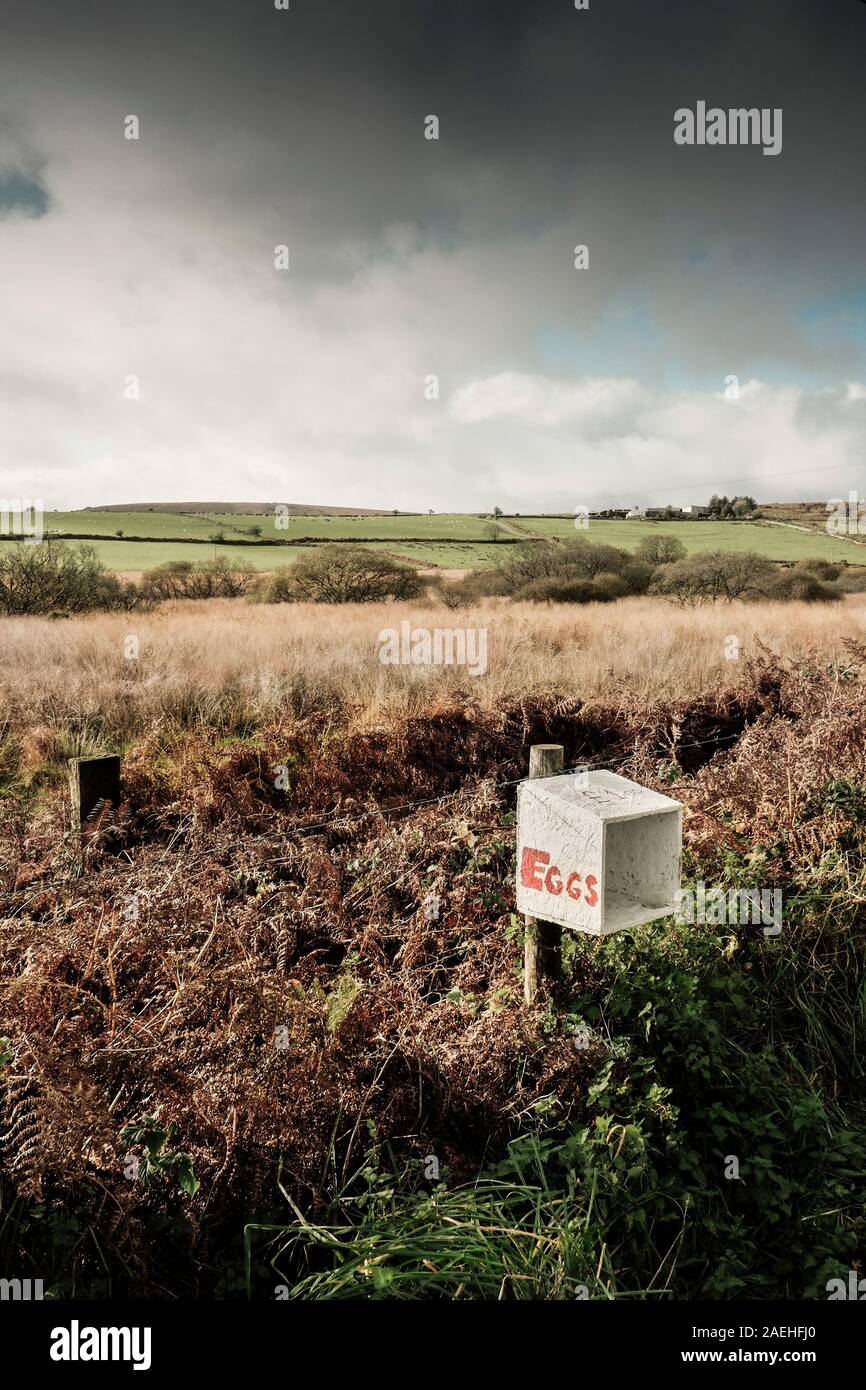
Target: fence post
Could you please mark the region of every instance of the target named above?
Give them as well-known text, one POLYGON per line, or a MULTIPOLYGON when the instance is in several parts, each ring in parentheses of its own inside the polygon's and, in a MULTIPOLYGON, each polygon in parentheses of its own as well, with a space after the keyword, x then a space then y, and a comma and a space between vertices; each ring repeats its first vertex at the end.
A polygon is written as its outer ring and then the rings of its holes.
POLYGON ((69 760, 69 784, 72 807, 72 828, 79 831, 99 802, 111 802, 116 809, 120 803, 120 757, 115 754, 94 758, 74 758, 69 760))
MULTIPOLYGON (((554 979, 559 977, 561 970, 561 926, 524 915, 524 998, 527 1006, 531 1006, 536 998, 539 977, 554 979)), ((529 778, 549 777, 562 772, 564 764, 564 747, 557 744, 541 744, 530 746, 529 778)))

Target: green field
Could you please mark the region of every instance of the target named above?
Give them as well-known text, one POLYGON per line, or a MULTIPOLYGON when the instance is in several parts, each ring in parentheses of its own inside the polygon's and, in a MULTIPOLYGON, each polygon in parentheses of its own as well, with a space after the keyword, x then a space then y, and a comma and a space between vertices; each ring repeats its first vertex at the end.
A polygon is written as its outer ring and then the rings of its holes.
POLYGON ((356 541, 384 548, 418 566, 463 569, 488 567, 500 560, 506 547, 490 543, 489 529, 494 523, 502 540, 550 538, 563 540, 579 537, 633 551, 644 537, 662 533, 678 536, 690 553, 709 550, 755 551, 775 561, 817 557, 858 563, 866 560, 866 549, 827 535, 762 522, 646 521, 591 520, 585 529, 578 529, 570 516, 508 517, 450 514, 394 516, 292 516, 286 529, 277 531, 271 516, 233 513, 192 514, 149 511, 122 512, 47 512, 45 519, 46 532, 100 537, 92 542, 103 562, 114 571, 138 572, 171 560, 203 561, 219 555, 264 571, 290 564, 308 549, 289 545, 235 544, 231 541, 290 541, 307 538, 356 541), (216 533, 222 533, 225 542, 215 545, 189 542, 206 542, 216 533), (116 538, 119 528, 127 539, 116 538))
MULTIPOLYGON (((170 540, 147 542, 108 539, 89 541, 64 540, 64 544, 91 546, 105 565, 116 572, 137 573, 170 561, 185 560, 200 562, 219 556, 260 571, 270 571, 292 563, 317 547, 306 546, 230 545, 193 544, 170 540)), ((384 541, 366 543, 371 549, 382 549, 419 567, 475 569, 493 564, 503 553, 503 549, 492 545, 417 543, 400 544, 384 541)))
MULTIPOLYGON (((216 532, 222 532, 228 542, 234 537, 251 539, 288 539, 304 537, 364 540, 368 538, 426 540, 442 538, 457 540, 484 540, 492 519, 471 515, 344 516, 334 517, 311 515, 289 517, 287 529, 276 529, 273 516, 217 513, 205 514, 145 512, 114 513, 77 511, 45 513, 45 530, 79 534, 88 533, 113 537, 120 528, 128 537, 152 537, 160 539, 207 539, 216 532), (260 528, 260 538, 252 528, 260 528)), ((510 523, 498 523, 503 532, 510 532, 510 523)))
POLYGON ((528 537, 532 535, 563 539, 580 536, 599 543, 612 544, 632 552, 644 537, 663 533, 676 536, 690 553, 713 550, 757 552, 772 560, 793 560, 816 557, 859 563, 866 562, 866 547, 855 547, 851 542, 820 533, 811 533, 783 526, 760 522, 710 521, 646 521, 590 520, 587 529, 575 529, 573 518, 559 517, 518 518, 512 524, 525 530, 528 537))

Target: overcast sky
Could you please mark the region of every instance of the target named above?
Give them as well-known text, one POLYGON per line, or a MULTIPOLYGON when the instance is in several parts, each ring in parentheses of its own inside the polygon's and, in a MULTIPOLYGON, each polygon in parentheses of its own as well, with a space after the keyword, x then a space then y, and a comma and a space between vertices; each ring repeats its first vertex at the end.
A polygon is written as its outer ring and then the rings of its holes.
POLYGON ((419 509, 569 509, 581 505, 701 501, 714 491, 787 499, 827 499, 862 484, 866 420, 866 82, 866 4, 858 0, 591 0, 587 12, 564 0, 291 0, 288 12, 262 0, 0 0, 0 495, 42 497, 50 507, 153 500, 261 500, 419 509), (697 105, 783 109, 783 152, 770 158, 758 147, 676 146, 674 111, 697 105), (290 270, 275 269, 274 247, 290 247, 290 270), (589 269, 574 269, 575 245, 589 246, 589 269), (124 139, 126 116, 138 116, 140 139, 124 139), (426 116, 439 117, 439 141, 425 139, 426 116), (439 399, 425 399, 425 378, 437 375, 439 399), (739 400, 725 399, 726 378, 739 378, 739 400), (141 399, 124 399, 135 375, 141 399))

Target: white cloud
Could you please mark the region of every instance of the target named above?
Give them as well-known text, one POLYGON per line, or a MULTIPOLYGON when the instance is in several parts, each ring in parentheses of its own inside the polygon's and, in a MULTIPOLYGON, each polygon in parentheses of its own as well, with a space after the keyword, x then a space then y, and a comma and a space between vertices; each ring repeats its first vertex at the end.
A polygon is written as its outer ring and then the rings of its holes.
POLYGON ((485 380, 470 383, 454 393, 451 403, 451 416, 460 423, 471 424, 499 419, 544 429, 575 428, 585 433, 614 428, 620 419, 636 412, 643 395, 639 383, 628 379, 604 379, 587 377, 574 382, 558 381, 511 372, 506 372, 485 380))
POLYGON ((720 392, 668 391, 647 389, 628 379, 566 382, 543 377, 504 374, 467 384, 453 395, 452 410, 455 419, 476 430, 476 453, 497 458, 501 491, 507 503, 527 510, 530 505, 569 507, 608 500, 697 501, 715 491, 754 493, 762 498, 825 498, 844 480, 854 483, 866 443, 866 408, 853 412, 850 405, 863 399, 858 383, 810 394, 796 387, 750 381, 742 384, 739 400, 727 400, 720 392))

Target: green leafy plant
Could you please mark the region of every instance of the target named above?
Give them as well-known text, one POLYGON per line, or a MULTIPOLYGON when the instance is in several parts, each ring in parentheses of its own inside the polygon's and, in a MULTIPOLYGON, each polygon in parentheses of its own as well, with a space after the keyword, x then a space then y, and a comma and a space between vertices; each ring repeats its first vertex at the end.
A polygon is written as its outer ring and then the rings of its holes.
POLYGON ((138 1123, 125 1126, 120 1135, 130 1145, 140 1146, 143 1150, 138 1176, 144 1185, 158 1178, 167 1178, 176 1183, 181 1190, 191 1197, 199 1190, 200 1184, 194 1173, 191 1155, 171 1148, 177 1127, 172 1121, 166 1130, 152 1116, 146 1116, 138 1123))

